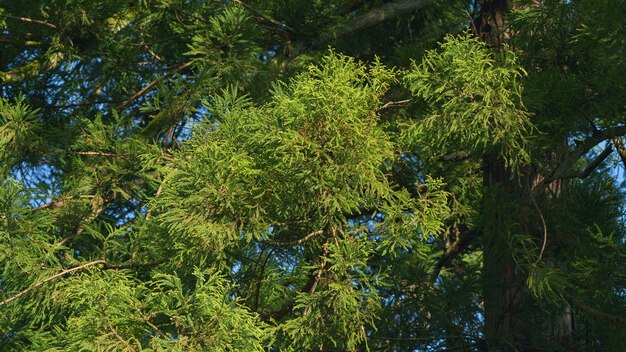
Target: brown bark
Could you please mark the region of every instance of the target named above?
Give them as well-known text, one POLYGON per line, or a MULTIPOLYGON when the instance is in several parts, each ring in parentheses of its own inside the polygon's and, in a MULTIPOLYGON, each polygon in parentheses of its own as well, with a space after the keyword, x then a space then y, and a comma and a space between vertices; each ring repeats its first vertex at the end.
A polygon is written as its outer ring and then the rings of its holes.
MULTIPOLYGON (((547 341, 560 341, 563 345, 571 341, 573 330, 573 318, 570 307, 565 307, 560 317, 547 317, 536 310, 537 303, 529 293, 525 284, 527 277, 516 262, 510 240, 519 233, 534 235, 541 244, 541 253, 534 264, 539 263, 547 253, 543 253, 550 235, 540 208, 534 197, 548 192, 551 197, 558 197, 563 189, 562 177, 583 154, 598 143, 596 139, 606 140, 610 133, 600 134, 567 155, 566 166, 560 165, 558 177, 537 174, 529 165, 518 166, 518 170, 527 170, 525 174, 514 174, 497 155, 488 155, 483 158, 484 176, 484 184, 487 194, 484 211, 485 219, 485 227, 483 231, 483 291, 485 324, 484 335, 490 351, 532 351, 545 349, 546 346, 537 346, 538 341, 542 344, 547 341), (542 226, 531 226, 530 221, 532 212, 537 212, 535 219, 541 219, 542 226)), ((506 16, 515 5, 515 0, 482 0, 481 5, 481 16, 478 26, 478 35, 484 40, 500 50, 509 38, 506 16)), ((597 165, 576 175, 586 177, 597 165)), ((602 153, 598 163, 604 161, 607 153, 602 153)), ((566 140, 563 150, 568 151, 566 140)), ((556 155, 555 160, 564 159, 556 155)))
MULTIPOLYGON (((529 222, 533 211, 541 212, 532 194, 535 185, 540 176, 533 172, 525 174, 513 174, 498 155, 486 155, 483 160, 484 182, 486 195, 483 212, 485 219, 485 226, 483 230, 483 303, 485 323, 484 335, 490 351, 529 351, 538 350, 540 346, 534 346, 528 333, 549 322, 532 312, 534 303, 525 286, 526 276, 518 265, 514 256, 515 247, 512 241, 517 234, 537 232, 537 239, 545 242, 548 238, 544 220, 543 232, 534 231, 529 222)), ((480 38, 500 50, 509 38, 506 20, 506 16, 514 4, 514 0, 482 0, 481 5, 481 15, 477 28, 480 38)), ((518 170, 530 170, 530 166, 518 165, 518 170)), ((572 333, 569 329, 565 334, 572 333)))
MULTIPOLYGON (((507 219, 512 213, 510 208, 513 199, 507 198, 520 192, 518 188, 512 181, 512 176, 502 160, 496 155, 486 155, 483 160, 483 181, 487 195, 485 201, 483 212, 486 221, 483 236, 483 305, 485 321, 484 330, 484 335, 490 350, 497 351, 507 351, 514 350, 517 343, 516 332, 520 330, 515 318, 518 298, 521 286, 519 280, 516 276, 515 263, 510 249, 506 244, 509 234, 508 223, 513 219, 507 219)), ((504 17, 508 11, 509 5, 507 0, 484 0, 480 2, 481 14, 477 27, 479 37, 497 48, 502 47, 503 39, 504 17)), ((527 214, 527 210, 522 213, 527 214)))
POLYGON ((486 223, 483 233, 483 304, 485 320, 484 335, 491 351, 514 351, 516 345, 525 345, 523 338, 520 334, 524 329, 522 321, 519 317, 520 302, 523 294, 523 278, 518 271, 509 242, 512 231, 511 227, 521 223, 522 219, 516 218, 514 214, 527 214, 528 210, 520 211, 514 207, 520 204, 522 189, 506 167, 503 161, 494 156, 486 156, 484 162, 484 183, 487 194, 484 211, 486 223))

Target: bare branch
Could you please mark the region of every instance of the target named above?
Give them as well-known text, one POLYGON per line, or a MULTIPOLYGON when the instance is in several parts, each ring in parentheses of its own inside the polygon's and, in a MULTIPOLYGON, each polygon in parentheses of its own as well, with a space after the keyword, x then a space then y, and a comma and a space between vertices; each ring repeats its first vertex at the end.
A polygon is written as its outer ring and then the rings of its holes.
POLYGON ((585 179, 606 160, 613 150, 611 145, 608 143, 604 150, 583 170, 581 172, 573 173, 569 175, 563 176, 563 178, 574 178, 585 179))
POLYGON ((578 159, 602 142, 617 137, 622 136, 626 134, 626 126, 618 126, 612 127, 603 130, 595 131, 592 136, 578 143, 577 147, 573 150, 565 157, 563 162, 552 172, 550 176, 545 178, 544 182, 549 183, 556 179, 566 177, 572 167, 578 159))
POLYGON ((31 209, 32 213, 43 209, 49 208, 53 208, 52 209, 63 207, 65 205, 64 200, 60 199, 56 199, 52 201, 31 209))
POLYGON ((80 195, 82 196, 77 196, 63 197, 56 199, 37 207, 31 209, 32 212, 34 212, 48 208, 56 209, 65 206, 65 201, 69 200, 78 199, 91 199, 95 197, 92 195, 80 195))
POLYGON ((389 19, 420 10, 431 4, 433 0, 405 0, 401 1, 391 2, 358 16, 348 23, 337 25, 324 32, 313 41, 314 46, 319 46, 332 40, 373 26, 389 19))
POLYGON ((127 154, 122 154, 110 152, 106 152, 88 151, 80 151, 75 153, 78 155, 86 155, 97 156, 116 157, 124 157, 129 155, 127 154))
POLYGON ((412 100, 410 99, 405 99, 407 100, 395 101, 391 101, 386 103, 382 106, 375 111, 378 112, 391 107, 402 106, 407 104, 412 100))
POLYGON ((64 109, 78 107, 95 105, 106 104, 116 104, 121 102, 119 101, 91 101, 93 102, 74 103, 70 104, 58 105, 45 105, 44 108, 47 109, 64 109))
POLYGON ((462 231, 457 241, 456 241, 446 249, 445 253, 439 258, 435 265, 430 277, 431 281, 435 281, 439 275, 444 266, 466 249, 472 240, 478 236, 478 232, 468 230, 466 231, 462 231))
POLYGON ((7 15, 3 15, 3 17, 4 17, 28 23, 33 23, 43 25, 53 29, 57 28, 55 25, 45 21, 39 20, 23 17, 7 15))
POLYGON ((139 97, 144 95, 149 92, 160 82, 164 79, 171 76, 180 71, 190 66, 191 65, 191 61, 179 65, 175 67, 163 75, 154 80, 138 91, 132 95, 126 100, 120 104, 117 108, 118 110, 122 110, 136 99, 139 97))

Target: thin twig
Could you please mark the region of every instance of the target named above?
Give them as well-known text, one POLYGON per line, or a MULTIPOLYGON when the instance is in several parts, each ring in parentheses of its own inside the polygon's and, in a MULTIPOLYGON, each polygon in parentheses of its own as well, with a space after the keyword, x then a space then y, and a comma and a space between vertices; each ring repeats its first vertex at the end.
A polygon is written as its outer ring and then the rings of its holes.
MULTIPOLYGON (((163 189, 163 185, 165 181, 163 180, 159 185, 155 194, 155 199, 159 197, 163 189)), ((146 220, 148 220, 151 218, 151 214, 152 208, 150 208, 147 213, 146 216, 146 220)))
POLYGON ((542 222, 543 228, 543 243, 538 257, 533 264, 537 264, 541 260, 546 247, 547 241, 547 228, 545 220, 541 211, 535 200, 532 189, 529 193, 531 200, 539 215, 542 222))
POLYGON ((255 15, 268 22, 279 27, 280 28, 289 32, 292 34, 296 33, 294 29, 293 29, 287 25, 259 12, 249 5, 240 0, 232 0, 236 3, 244 7, 254 14, 255 15))
POLYGON ((109 152, 86 151, 80 151, 75 153, 75 154, 80 155, 102 156, 111 157, 123 157, 128 156, 128 154, 124 154, 109 152))
POLYGON ((430 277, 430 281, 433 282, 438 278, 440 273, 444 266, 452 260, 468 247, 472 240, 478 236, 477 232, 465 229, 464 231, 459 230, 460 232, 458 239, 447 248, 442 256, 436 262, 430 277))
POLYGON ((155 330, 156 333, 162 336, 165 336, 158 327, 151 322, 150 323, 150 319, 142 314, 141 315, 141 311, 138 310, 141 316, 142 320, 148 324, 151 328, 155 330))
POLYGON ((164 79, 190 66, 191 65, 191 61, 179 65, 175 67, 165 74, 159 77, 132 95, 126 100, 120 104, 117 108, 118 110, 122 110, 131 103, 137 98, 144 95, 150 91, 160 82, 164 79))
POLYGON ((61 105, 47 105, 43 107, 46 109, 62 109, 78 107, 95 105, 104 104, 117 104, 122 102, 120 101, 93 101, 91 102, 76 103, 61 105))
POLYGON ((579 142, 576 148, 568 153, 563 159, 564 159, 556 169, 552 171, 550 175, 544 178, 544 183, 549 183, 556 179, 561 178, 568 173, 568 172, 578 159, 596 146, 604 141, 625 135, 626 135, 626 126, 617 126, 613 127, 610 127, 603 130, 594 131, 593 135, 579 142))
POLYGON ((111 330, 111 331, 118 340, 119 341, 126 346, 127 350, 134 352, 135 350, 130 343, 130 342, 127 341, 120 335, 119 334, 115 328, 111 323, 109 319, 107 319, 107 321, 108 325, 111 330))
POLYGON ((94 198, 94 195, 79 195, 81 196, 76 196, 62 197, 58 199, 53 200, 40 206, 31 209, 31 212, 34 212, 48 208, 56 209, 65 206, 65 202, 69 200, 80 199, 90 199, 94 198))
POLYGON ((573 306, 577 308, 581 311, 590 315, 594 317, 606 320, 613 323, 626 324, 626 318, 624 317, 616 316, 602 312, 598 311, 595 309, 579 301, 572 295, 566 292, 563 293, 563 294, 567 301, 573 306))
POLYGON ((479 36, 479 33, 477 28, 476 27, 474 19, 473 20, 471 13, 470 15, 469 11, 465 10, 465 14, 466 14, 470 22, 474 36, 479 36))
POLYGON ((0 303, 0 307, 22 296, 36 288, 41 286, 48 282, 65 275, 73 273, 91 266, 102 265, 105 270, 116 270, 138 268, 153 266, 164 262, 165 259, 155 261, 144 263, 133 263, 133 262, 121 264, 110 264, 103 260, 98 260, 86 263, 63 271, 48 277, 40 281, 15 295, 12 296, 1 302, 0 303))
POLYGON ((144 34, 143 32, 139 35, 141 35, 141 43, 140 45, 148 51, 148 53, 159 61, 163 62, 167 61, 164 58, 157 54, 152 50, 151 49, 145 41, 144 38, 144 34))
POLYGON ((311 238, 321 234, 325 231, 321 230, 318 230, 316 231, 308 234, 302 238, 299 239, 294 241, 286 242, 271 241, 265 242, 268 244, 276 246, 285 246, 298 245, 310 239, 311 238))
POLYGON ((45 21, 39 20, 23 17, 7 15, 1 15, 4 17, 17 20, 20 21, 30 23, 40 24, 46 26, 50 28, 54 29, 58 28, 55 25, 45 21))
POLYGON ((64 200, 60 199, 56 199, 52 201, 31 209, 32 212, 36 212, 37 211, 48 208, 53 208, 51 209, 59 208, 64 206, 64 200))
MULTIPOLYGON (((312 295, 315 291, 320 281, 324 267, 324 262, 320 257, 320 261, 318 263, 320 267, 315 277, 311 287, 309 291, 308 292, 309 295, 312 295)), ((306 306, 303 312, 304 316, 308 315, 309 310, 311 306, 306 306)))
POLYGON ((69 269, 65 270, 61 272, 46 278, 42 280, 22 291, 17 294, 10 297, 4 301, 0 302, 0 307, 22 296, 36 288, 59 277, 81 270, 91 266, 98 265, 106 265, 106 261, 102 260, 97 260, 95 261, 89 262, 79 266, 69 269))
POLYGON ((392 101, 388 102, 381 107, 376 110, 376 112, 378 112, 390 107, 400 106, 405 105, 410 102, 411 102, 411 99, 405 99, 407 100, 396 101, 392 101))

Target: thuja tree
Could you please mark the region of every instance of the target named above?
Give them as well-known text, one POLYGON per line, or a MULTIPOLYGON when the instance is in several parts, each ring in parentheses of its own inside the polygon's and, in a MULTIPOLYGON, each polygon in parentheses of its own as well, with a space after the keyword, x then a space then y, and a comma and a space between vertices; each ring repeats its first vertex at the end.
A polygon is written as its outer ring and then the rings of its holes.
POLYGON ((0 349, 26 351, 373 350, 620 351, 626 331, 626 274, 621 181, 626 154, 622 139, 625 131, 624 1, 312 1, 0 1, 0 268, 0 349))

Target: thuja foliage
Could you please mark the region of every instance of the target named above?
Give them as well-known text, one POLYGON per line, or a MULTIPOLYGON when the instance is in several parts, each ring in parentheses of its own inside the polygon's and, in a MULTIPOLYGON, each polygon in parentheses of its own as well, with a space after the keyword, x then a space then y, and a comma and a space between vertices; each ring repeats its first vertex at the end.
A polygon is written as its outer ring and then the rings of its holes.
POLYGON ((416 140, 412 142, 426 149, 423 154, 437 157, 460 150, 473 155, 483 155, 487 153, 495 153, 504 157, 509 164, 514 165, 529 161, 529 152, 528 139, 531 134, 532 124, 529 113, 525 109, 521 102, 522 88, 521 79, 526 73, 518 63, 515 54, 507 47, 500 53, 495 53, 483 42, 470 36, 463 37, 448 37, 441 46, 441 51, 430 51, 426 53, 419 64, 414 62, 405 79, 414 96, 424 99, 428 103, 429 111, 413 127, 416 140))
POLYGON ((623 196, 620 181, 626 156, 623 144, 626 89, 619 78, 625 72, 622 1, 483 1, 100 1, 0 1, 0 351, 389 351, 444 350, 485 351, 556 350, 621 351, 626 322, 623 196))

